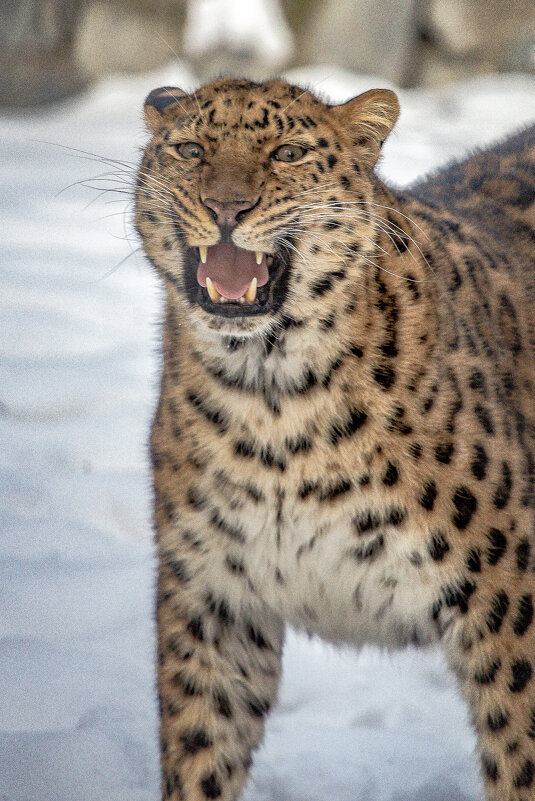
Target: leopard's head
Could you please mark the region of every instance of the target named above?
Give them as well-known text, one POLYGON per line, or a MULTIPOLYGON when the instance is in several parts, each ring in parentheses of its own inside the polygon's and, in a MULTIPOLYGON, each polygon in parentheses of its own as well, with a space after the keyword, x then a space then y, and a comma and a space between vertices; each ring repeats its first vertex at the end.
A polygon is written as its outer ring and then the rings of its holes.
POLYGON ((194 324, 227 335, 246 335, 269 331, 281 317, 296 310, 314 316, 324 286, 349 279, 344 262, 370 258, 376 246, 377 225, 370 204, 374 196, 371 175, 382 144, 398 118, 399 106, 394 92, 374 89, 341 105, 327 105, 308 91, 276 80, 260 84, 235 80, 219 80, 190 94, 167 86, 150 92, 145 104, 145 120, 152 135, 139 168, 136 191, 136 224, 146 252, 194 324))

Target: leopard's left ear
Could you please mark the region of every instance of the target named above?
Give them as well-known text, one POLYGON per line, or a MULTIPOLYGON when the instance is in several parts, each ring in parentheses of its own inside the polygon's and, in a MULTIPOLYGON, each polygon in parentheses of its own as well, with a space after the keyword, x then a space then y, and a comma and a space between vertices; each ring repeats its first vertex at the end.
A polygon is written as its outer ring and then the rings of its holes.
POLYGON ((344 126, 348 128, 352 133, 354 143, 359 152, 360 159, 367 167, 372 168, 378 159, 381 146, 393 128, 398 118, 400 109, 398 98, 393 91, 384 89, 374 89, 366 92, 341 105, 336 106, 332 109, 344 126))
POLYGON ((187 118, 190 112, 191 96, 179 88, 166 86, 160 87, 151 91, 145 100, 144 107, 145 121, 148 128, 152 133, 156 133, 161 127, 172 122, 177 122, 182 118, 187 118))

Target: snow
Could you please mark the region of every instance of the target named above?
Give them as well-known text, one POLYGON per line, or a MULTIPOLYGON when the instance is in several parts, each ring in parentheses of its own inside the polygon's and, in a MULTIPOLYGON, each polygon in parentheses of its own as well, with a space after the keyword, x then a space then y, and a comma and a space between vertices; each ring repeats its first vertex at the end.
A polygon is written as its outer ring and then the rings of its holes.
MULTIPOLYGON (((139 252, 129 222, 128 194, 100 194, 75 182, 91 179, 91 186, 128 188, 144 137, 140 111, 143 97, 153 86, 175 84, 191 89, 195 80, 184 65, 176 64, 154 75, 109 79, 84 96, 44 112, 0 117, 1 218, 0 365, 0 529, 0 801, 154 801, 158 796, 157 722, 153 662, 153 581, 155 568, 150 526, 151 495, 146 443, 156 396, 158 367, 157 346, 162 293, 139 252), (107 157, 103 161, 70 148, 107 157)), ((373 648, 338 650, 290 632, 287 639, 279 704, 269 717, 265 742, 257 754, 245 801, 355 801, 475 801, 480 795, 473 739, 465 708, 439 652, 409 650, 388 656, 373 648)), ((447 160, 535 118, 535 78, 505 76, 434 90, 401 92, 402 114, 399 127, 386 145, 382 173, 400 184, 447 160)), ((383 81, 317 66, 291 75, 339 101, 383 81)))

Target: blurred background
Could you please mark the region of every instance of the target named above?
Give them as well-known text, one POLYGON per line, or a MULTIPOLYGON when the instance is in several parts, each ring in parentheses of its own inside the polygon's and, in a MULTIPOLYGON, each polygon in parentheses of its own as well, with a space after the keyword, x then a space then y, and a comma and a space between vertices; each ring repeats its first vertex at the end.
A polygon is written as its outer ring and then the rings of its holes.
POLYGON ((2 0, 0 7, 0 105, 29 107, 67 97, 109 73, 151 71, 175 57, 189 62, 200 82, 220 74, 260 77, 305 64, 329 64, 380 77, 400 87, 430 86, 492 72, 535 72, 535 2, 527 0, 308 0, 2 0))

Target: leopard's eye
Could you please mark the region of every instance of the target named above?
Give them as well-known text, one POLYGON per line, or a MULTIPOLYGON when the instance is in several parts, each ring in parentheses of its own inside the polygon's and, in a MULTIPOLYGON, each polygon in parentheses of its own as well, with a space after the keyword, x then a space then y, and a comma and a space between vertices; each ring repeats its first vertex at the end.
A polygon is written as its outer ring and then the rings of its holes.
POLYGON ((188 159, 201 159, 204 155, 204 151, 203 147, 199 144, 194 142, 185 142, 187 143, 182 143, 175 146, 176 150, 183 158, 188 159))
POLYGON ((286 144, 279 147, 274 151, 273 156, 276 159, 283 162, 292 163, 298 161, 303 158, 307 151, 304 147, 298 145, 286 144))

